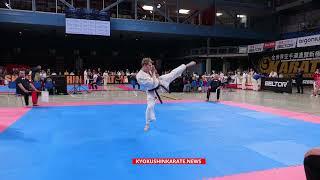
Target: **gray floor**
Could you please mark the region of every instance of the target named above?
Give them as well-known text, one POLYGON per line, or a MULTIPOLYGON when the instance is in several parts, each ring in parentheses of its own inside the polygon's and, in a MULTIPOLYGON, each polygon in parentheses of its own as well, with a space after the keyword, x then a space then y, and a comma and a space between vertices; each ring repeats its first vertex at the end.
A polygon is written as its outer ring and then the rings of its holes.
MULTIPOLYGON (((258 92, 247 90, 234 90, 230 91, 226 89, 227 90, 223 90, 221 100, 231 101, 251 104, 255 105, 259 105, 284 109, 291 110, 291 111, 308 113, 320 116, 320 98, 310 97, 311 89, 307 89, 304 94, 295 94, 295 90, 293 94, 285 94, 263 91, 258 92)), ((145 93, 138 91, 125 91, 115 88, 111 91, 103 91, 72 95, 60 95, 50 96, 50 102, 54 103, 65 102, 99 101, 100 102, 110 101, 133 100, 138 100, 145 101, 145 93)), ((13 95, 1 94, 0 97, 0 107, 19 107, 23 106, 22 99, 18 98, 13 95)), ((187 99, 188 100, 205 100, 206 94, 204 93, 173 93, 169 94, 165 94, 165 95, 173 97, 179 100, 187 99)), ((169 98, 163 97, 163 101, 169 98)))

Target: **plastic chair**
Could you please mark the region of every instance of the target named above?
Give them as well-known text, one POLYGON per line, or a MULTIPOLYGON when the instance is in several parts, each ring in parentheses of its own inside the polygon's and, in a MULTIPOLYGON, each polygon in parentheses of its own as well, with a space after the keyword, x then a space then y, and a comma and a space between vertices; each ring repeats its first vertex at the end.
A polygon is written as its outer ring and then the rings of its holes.
MULTIPOLYGON (((12 89, 16 90, 16 86, 17 86, 16 82, 12 81, 10 81, 8 85, 9 90, 11 90, 12 89)), ((24 105, 23 100, 23 96, 19 94, 16 94, 16 91, 15 94, 14 94, 16 98, 15 97, 15 101, 16 105, 18 100, 16 99, 20 98, 22 106, 24 105)), ((9 95, 11 94, 10 91, 8 93, 8 105, 10 100, 9 95)))
POLYGON ((54 85, 52 81, 46 81, 45 84, 45 89, 48 91, 53 90, 53 94, 55 94, 54 87, 54 85))

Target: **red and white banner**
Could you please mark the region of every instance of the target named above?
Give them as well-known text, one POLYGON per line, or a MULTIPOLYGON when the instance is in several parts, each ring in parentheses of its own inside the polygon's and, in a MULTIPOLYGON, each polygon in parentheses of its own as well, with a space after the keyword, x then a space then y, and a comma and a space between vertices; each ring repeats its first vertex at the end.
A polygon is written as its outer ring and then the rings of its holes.
POLYGON ((264 43, 260 43, 260 44, 249 45, 248 48, 248 53, 253 53, 262 52, 264 48, 264 43))
POLYGON ((152 165, 159 164, 179 164, 184 164, 197 165, 201 165, 206 164, 206 159, 204 158, 134 158, 136 159, 132 159, 132 163, 135 164, 139 164, 143 165, 154 164, 152 165))
POLYGON ((298 38, 297 47, 302 47, 315 46, 320 45, 320 34, 316 35, 303 37, 298 38))
POLYGON ((297 38, 291 38, 293 39, 288 39, 276 41, 275 50, 287 49, 296 48, 297 42, 297 38))
POLYGON ((264 49, 273 49, 275 46, 275 42, 273 41, 274 42, 270 42, 264 43, 264 49))

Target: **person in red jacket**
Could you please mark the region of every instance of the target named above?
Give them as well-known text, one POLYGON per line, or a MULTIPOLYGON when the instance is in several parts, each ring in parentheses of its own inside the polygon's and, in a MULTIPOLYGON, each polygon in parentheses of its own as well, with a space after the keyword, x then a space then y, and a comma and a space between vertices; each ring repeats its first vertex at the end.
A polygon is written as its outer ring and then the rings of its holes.
POLYGON ((318 92, 320 88, 320 73, 319 69, 317 69, 314 74, 313 76, 314 80, 314 87, 313 96, 317 96, 316 97, 318 96, 318 92))

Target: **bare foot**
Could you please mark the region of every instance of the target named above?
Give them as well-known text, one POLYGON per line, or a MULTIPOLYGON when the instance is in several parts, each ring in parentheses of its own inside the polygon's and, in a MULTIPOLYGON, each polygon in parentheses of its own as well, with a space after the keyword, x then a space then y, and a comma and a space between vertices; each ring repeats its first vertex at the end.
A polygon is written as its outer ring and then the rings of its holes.
POLYGON ((196 62, 194 61, 192 61, 187 64, 186 65, 187 68, 192 66, 196 65, 196 62))
POLYGON ((144 128, 145 133, 147 131, 148 131, 150 126, 148 125, 150 124, 146 124, 144 128))

